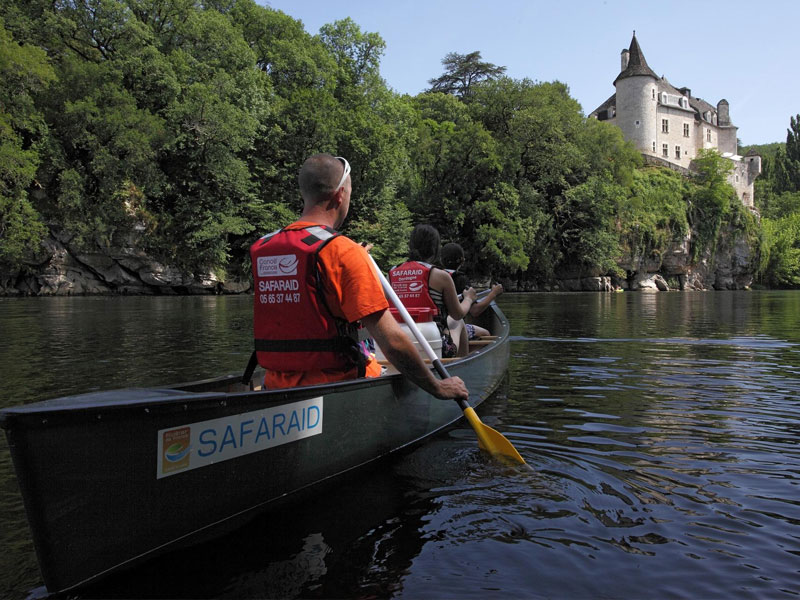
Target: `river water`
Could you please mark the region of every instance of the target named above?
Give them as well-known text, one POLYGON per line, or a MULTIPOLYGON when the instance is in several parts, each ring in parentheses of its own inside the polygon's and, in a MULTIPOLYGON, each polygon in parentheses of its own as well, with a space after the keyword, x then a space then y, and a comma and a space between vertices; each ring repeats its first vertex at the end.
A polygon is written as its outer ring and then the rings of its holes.
MULTIPOLYGON (((159 558, 81 593, 81 597, 192 598, 647 598, 794 598, 800 590, 800 292, 677 292, 654 294, 505 294, 498 301, 511 323, 511 363, 506 383, 478 411, 485 423, 504 433, 534 469, 527 471, 503 466, 481 455, 469 426, 455 428, 413 451, 286 510, 264 514, 230 535, 159 558)), ((243 369, 250 351, 250 299, 243 297, 0 299, 0 405, 7 406, 62 395, 108 388, 190 380, 243 369)), ((42 586, 5 444, 0 451, 0 597, 24 597, 42 586)))

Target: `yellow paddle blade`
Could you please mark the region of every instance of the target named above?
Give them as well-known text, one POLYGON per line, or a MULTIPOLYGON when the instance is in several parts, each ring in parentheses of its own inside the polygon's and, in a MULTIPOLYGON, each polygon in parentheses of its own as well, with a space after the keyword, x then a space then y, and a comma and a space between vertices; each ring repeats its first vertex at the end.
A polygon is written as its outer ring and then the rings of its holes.
POLYGON ((469 422, 477 434, 480 448, 485 451, 489 452, 493 455, 500 455, 521 464, 525 464, 525 461, 511 443, 501 434, 490 427, 483 424, 478 416, 472 407, 467 407, 463 412, 469 422))

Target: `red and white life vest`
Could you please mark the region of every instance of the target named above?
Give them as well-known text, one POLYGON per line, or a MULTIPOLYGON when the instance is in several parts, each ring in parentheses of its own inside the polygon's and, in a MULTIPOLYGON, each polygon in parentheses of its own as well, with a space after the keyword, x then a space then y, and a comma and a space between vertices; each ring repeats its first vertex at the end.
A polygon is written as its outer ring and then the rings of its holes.
POLYGON ((320 280, 318 253, 330 241, 339 235, 334 229, 319 225, 297 229, 276 231, 265 236, 252 245, 250 249, 254 282, 254 328, 255 348, 259 364, 264 368, 276 371, 303 371, 327 369, 345 370, 358 366, 361 377, 366 358, 358 345, 357 326, 333 316, 326 303, 320 280))
POLYGON ((431 269, 431 264, 415 261, 408 261, 389 270, 389 281, 396 294, 407 308, 425 308, 438 309, 429 292, 429 280, 431 269))
POLYGON ((389 280, 392 287, 406 308, 427 308, 433 310, 434 320, 441 331, 447 328, 446 319, 446 313, 443 306, 439 306, 430 295, 429 280, 432 267, 429 263, 414 261, 408 261, 389 270, 389 280))

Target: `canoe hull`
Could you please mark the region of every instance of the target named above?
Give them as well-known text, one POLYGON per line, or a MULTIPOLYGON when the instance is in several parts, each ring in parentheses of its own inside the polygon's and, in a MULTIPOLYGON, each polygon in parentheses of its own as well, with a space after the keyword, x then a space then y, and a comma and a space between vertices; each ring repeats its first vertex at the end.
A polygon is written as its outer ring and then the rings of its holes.
MULTIPOLYGON (((71 589, 153 554, 276 502, 291 501, 292 497, 417 443, 458 420, 463 415, 456 402, 435 400, 400 375, 281 391, 247 391, 233 376, 170 388, 121 390, 64 398, 0 411, 0 424, 5 429, 45 585, 51 593, 71 589)), ((449 366, 450 373, 462 377, 470 388, 472 405, 477 405, 497 388, 508 366, 508 324, 495 306, 484 324, 499 336, 495 343, 449 366)))

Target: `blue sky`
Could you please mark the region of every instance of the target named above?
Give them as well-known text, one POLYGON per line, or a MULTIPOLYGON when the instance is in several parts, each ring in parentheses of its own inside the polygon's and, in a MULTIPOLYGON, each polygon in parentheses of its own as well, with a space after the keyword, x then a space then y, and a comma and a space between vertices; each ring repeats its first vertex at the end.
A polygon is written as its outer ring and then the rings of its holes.
POLYGON ((323 24, 350 17, 366 32, 378 32, 387 44, 380 71, 389 86, 398 92, 415 95, 428 87, 428 80, 444 72, 440 60, 449 52, 467 53, 479 50, 484 60, 507 67, 506 74, 516 79, 528 78, 537 81, 563 81, 588 114, 614 92, 613 81, 620 69, 620 51, 629 45, 634 30, 649 66, 678 87, 689 87, 693 94, 715 105, 722 98, 729 100, 732 122, 739 127, 738 136, 745 145, 785 141, 790 116, 800 113, 800 35, 795 28, 800 19, 800 0, 715 0, 668 0, 662 3, 649 0, 529 0, 496 0, 492 2, 472 0, 344 0, 257 0, 302 21, 307 31, 315 35, 323 24))

